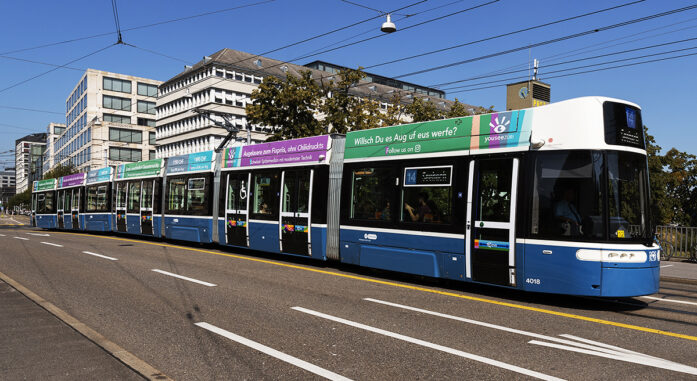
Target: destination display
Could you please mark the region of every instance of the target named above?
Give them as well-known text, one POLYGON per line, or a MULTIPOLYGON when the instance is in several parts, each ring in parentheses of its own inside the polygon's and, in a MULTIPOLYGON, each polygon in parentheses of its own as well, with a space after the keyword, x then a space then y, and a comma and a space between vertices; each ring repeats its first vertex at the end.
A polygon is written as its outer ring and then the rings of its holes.
POLYGON ((87 173, 86 184, 90 184, 109 181, 112 179, 113 171, 113 167, 106 167, 99 169, 90 171, 87 173))
POLYGON ((79 174, 74 174, 61 177, 58 182, 58 188, 61 188, 84 185, 85 181, 85 173, 77 173, 79 174))
POLYGON ((641 118, 641 113, 638 108, 624 104, 615 102, 604 102, 603 107, 605 130, 605 142, 608 144, 628 146, 643 149, 644 145, 643 126, 641 118))
POLYGON ((56 188, 57 180, 55 179, 47 179, 45 180, 35 181, 33 184, 34 191, 40 191, 53 190, 56 188))
POLYGON ((423 186, 451 186, 452 166, 439 166, 437 167, 421 167, 405 168, 404 177, 404 187, 423 186))
POLYGON ((535 110, 517 110, 513 111, 441 120, 349 132, 346 137, 346 145, 345 158, 349 159, 421 154, 440 152, 490 149, 525 146, 529 146, 529 140, 532 114, 535 110))
POLYGON ((327 161, 327 152, 329 148, 329 136, 325 135, 290 140, 235 147, 225 149, 221 164, 222 168, 245 167, 267 165, 287 164, 309 162, 322 163, 327 161))
POLYGON ((117 167, 116 180, 142 177, 157 176, 159 175, 162 168, 163 159, 156 159, 152 160, 144 161, 133 163, 122 164, 117 167))
POLYGON ((182 155, 169 158, 168 160, 166 172, 168 175, 171 174, 202 171, 208 171, 212 169, 213 151, 205 151, 207 152, 194 153, 186 155, 182 155))

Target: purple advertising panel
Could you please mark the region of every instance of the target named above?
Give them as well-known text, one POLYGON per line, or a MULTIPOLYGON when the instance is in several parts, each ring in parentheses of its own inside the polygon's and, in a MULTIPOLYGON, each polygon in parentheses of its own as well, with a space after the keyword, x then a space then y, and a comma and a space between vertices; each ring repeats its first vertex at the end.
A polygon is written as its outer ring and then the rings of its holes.
POLYGON ((60 178, 58 188, 62 188, 67 187, 84 185, 85 181, 86 173, 79 173, 65 176, 60 178))
POLYGON ((223 168, 256 166, 311 162, 321 163, 326 161, 329 140, 329 136, 320 136, 312 137, 266 143, 225 149, 221 164, 223 168))

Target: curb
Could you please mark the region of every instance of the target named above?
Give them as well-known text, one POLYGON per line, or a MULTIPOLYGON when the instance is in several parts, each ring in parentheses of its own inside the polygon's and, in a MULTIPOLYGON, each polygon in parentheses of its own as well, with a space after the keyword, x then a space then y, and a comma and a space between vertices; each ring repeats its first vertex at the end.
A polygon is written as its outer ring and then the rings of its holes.
POLYGON ((173 380, 150 365, 106 338, 86 325, 59 308, 26 288, 0 271, 0 278, 2 280, 63 322, 108 353, 123 364, 137 373, 144 378, 150 380, 173 380))
POLYGON ((693 285, 697 285, 697 279, 678 278, 676 277, 668 277, 660 276, 660 281, 670 282, 677 283, 688 284, 693 285))

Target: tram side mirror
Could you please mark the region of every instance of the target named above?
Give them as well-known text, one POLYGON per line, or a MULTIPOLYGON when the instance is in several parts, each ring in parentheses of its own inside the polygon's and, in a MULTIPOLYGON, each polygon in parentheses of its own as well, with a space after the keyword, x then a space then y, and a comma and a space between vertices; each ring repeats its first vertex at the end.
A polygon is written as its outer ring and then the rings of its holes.
POLYGON ((318 161, 323 161, 326 157, 326 156, 322 154, 320 155, 319 155, 318 159, 320 160, 318 161))
POLYGON ((542 147, 545 143, 545 140, 543 139, 533 139, 532 135, 530 138, 530 144, 533 149, 538 149, 542 147))

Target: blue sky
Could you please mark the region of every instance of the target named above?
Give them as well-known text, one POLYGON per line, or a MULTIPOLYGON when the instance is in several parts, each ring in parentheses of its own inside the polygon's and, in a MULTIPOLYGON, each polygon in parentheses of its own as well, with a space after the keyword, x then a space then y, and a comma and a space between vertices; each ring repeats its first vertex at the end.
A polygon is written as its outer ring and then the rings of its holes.
MULTIPOLYGON (((65 99, 87 67, 166 81, 183 70, 183 65, 196 63, 204 56, 226 47, 258 54, 379 15, 374 11, 336 0, 312 1, 307 0, 183 1, 117 1, 123 40, 142 49, 121 45, 112 46, 101 52, 12 88, 6 88, 43 73, 53 67, 16 60, 21 59, 60 65, 108 46, 116 41, 111 1, 80 1, 0 2, 0 166, 14 166, 10 156, 1 153, 14 148, 14 140, 29 133, 44 131, 49 122, 64 122, 65 99), (125 29, 245 5, 249 7, 129 31, 125 29), (104 33, 108 35, 58 45, 22 51, 17 50, 104 33), (53 113, 16 110, 7 107, 39 109, 53 113), (154 54, 144 48, 170 57, 154 54)), ((697 40, 561 65, 551 65, 568 61, 697 37, 697 8, 667 16, 559 42, 402 78, 426 86, 522 68, 522 73, 486 78, 462 84, 473 84, 525 75, 532 57, 540 60, 540 79, 552 85, 552 102, 588 95, 610 96, 635 102, 643 108, 644 121, 665 151, 672 147, 697 155, 697 133, 690 130, 695 121, 690 115, 696 105, 697 55, 617 69, 550 79, 545 77, 609 66, 601 64, 608 61, 697 47, 697 40), (593 67, 552 74, 547 72, 584 65, 593 67)), ((529 1, 503 0, 453 15, 447 15, 491 1, 427 0, 392 15, 399 32, 297 61, 291 60, 325 48, 378 35, 383 18, 378 18, 324 37, 268 54, 272 58, 302 64, 318 59, 350 67, 369 66, 624 4, 633 1, 529 1), (411 28, 407 27, 432 19, 437 20, 411 28)), ((689 1, 646 0, 609 11, 542 28, 366 70, 390 77, 495 53, 692 5, 689 1)), ((505 85, 501 83, 495 87, 472 91, 446 90, 447 97, 471 104, 505 109, 505 85)), ((420 0, 397 0, 356 2, 385 11, 401 8, 420 0)), ((612 64, 618 65, 697 52, 693 49, 612 64)))

